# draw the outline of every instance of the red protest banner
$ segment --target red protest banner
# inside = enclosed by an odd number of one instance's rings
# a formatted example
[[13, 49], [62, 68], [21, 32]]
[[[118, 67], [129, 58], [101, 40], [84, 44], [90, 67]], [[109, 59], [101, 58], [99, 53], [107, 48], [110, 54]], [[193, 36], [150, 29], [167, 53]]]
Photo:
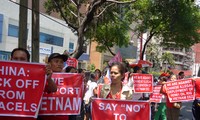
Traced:
[[194, 92], [194, 83], [192, 79], [186, 79], [184, 80], [179, 80], [171, 82], [167, 82], [165, 86], [166, 86], [166, 92], [169, 98], [169, 101], [172, 102], [176, 102], [187, 101], [194, 100], [195, 97]]
[[150, 74], [141, 74], [135, 73], [137, 74], [133, 74], [132, 78], [133, 76], [134, 85], [133, 83], [134, 91], [134, 92], [138, 93], [136, 92], [143, 93], [149, 93], [153, 92], [153, 76]]
[[52, 76], [52, 78], [55, 82], [57, 85], [57, 92], [48, 94], [49, 93], [44, 93], [42, 100], [41, 107], [39, 113], [39, 115], [76, 115], [80, 113], [81, 104], [82, 100], [83, 90], [83, 76], [80, 74], [59, 73], [58, 73], [54, 73]]
[[200, 99], [200, 78], [196, 78], [198, 79], [195, 79], [195, 97], [198, 99]]
[[153, 87], [153, 93], [150, 94], [150, 98], [149, 101], [151, 102], [160, 103], [162, 99], [163, 94], [160, 93], [161, 87], [161, 85], [157, 85]]
[[94, 99], [94, 101], [92, 103], [92, 120], [128, 120], [150, 120], [150, 107], [149, 102], [129, 101], [118, 100], [104, 99]]
[[74, 58], [68, 58], [68, 60], [66, 62], [68, 66], [71, 66], [77, 68], [78, 62], [78, 60]]
[[0, 61], [0, 112], [0, 116], [8, 116], [29, 117], [35, 117], [36, 119], [41, 99], [45, 85], [46, 78], [45, 77], [45, 65], [39, 64], [28, 63], [8, 61]]

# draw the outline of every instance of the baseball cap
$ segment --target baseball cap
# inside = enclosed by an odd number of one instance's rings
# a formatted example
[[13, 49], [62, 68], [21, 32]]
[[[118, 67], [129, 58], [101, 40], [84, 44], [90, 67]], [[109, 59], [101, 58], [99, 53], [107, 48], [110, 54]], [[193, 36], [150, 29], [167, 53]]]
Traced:
[[53, 53], [49, 56], [48, 61], [49, 62], [54, 58], [60, 58], [64, 60], [62, 61], [66, 61], [68, 58], [68, 56], [63, 54], [55, 53]]

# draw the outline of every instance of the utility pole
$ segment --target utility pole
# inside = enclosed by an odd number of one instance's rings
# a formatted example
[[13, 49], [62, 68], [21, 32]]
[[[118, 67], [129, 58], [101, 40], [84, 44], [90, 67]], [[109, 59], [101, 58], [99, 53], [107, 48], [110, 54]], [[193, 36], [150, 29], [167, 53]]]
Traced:
[[19, 35], [18, 40], [18, 47], [23, 48], [25, 48], [26, 50], [27, 46], [27, 33], [28, 35], [27, 30], [27, 11], [28, 13], [27, 8], [28, 4], [28, 0], [20, 0], [20, 4], [19, 11], [20, 11], [19, 16], [19, 30], [18, 37]]
[[32, 62], [39, 62], [39, 47], [40, 49], [39, 45], [40, 41], [39, 40], [39, 0], [32, 0], [32, 49], [31, 47], [32, 51], [31, 49], [32, 53]]

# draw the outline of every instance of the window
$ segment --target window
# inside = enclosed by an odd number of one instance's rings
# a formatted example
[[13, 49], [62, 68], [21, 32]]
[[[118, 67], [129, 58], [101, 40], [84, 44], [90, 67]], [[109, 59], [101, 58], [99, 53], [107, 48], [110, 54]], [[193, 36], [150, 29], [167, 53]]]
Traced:
[[74, 43], [71, 43], [70, 41], [69, 46], [69, 51], [71, 54], [74, 50]]
[[0, 44], [2, 42], [2, 38], [3, 30], [3, 16], [4, 15], [0, 14]]
[[44, 33], [40, 32], [40, 42], [49, 44], [54, 45], [61, 46], [62, 48], [63, 44], [63, 38], [56, 36]]
[[9, 52], [0, 51], [0, 60], [9, 60], [10, 54]]
[[8, 29], [8, 36], [17, 37], [18, 37], [19, 27], [15, 25], [9, 24]]
[[0, 54], [0, 60], [8, 60], [8, 55], [4, 55]]

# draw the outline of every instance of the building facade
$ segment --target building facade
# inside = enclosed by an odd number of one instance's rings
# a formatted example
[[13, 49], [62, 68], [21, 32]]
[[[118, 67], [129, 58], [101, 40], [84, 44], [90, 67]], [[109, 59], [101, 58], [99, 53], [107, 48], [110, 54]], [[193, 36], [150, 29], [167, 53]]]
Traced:
[[175, 74], [177, 74], [181, 71], [183, 71], [184, 72], [186, 76], [193, 76], [193, 67], [195, 56], [194, 58], [194, 53], [192, 49], [193, 48], [181, 48], [174, 46], [170, 47], [163, 47], [163, 51], [161, 52], [168, 52], [172, 53], [173, 57], [174, 55], [175, 66], [170, 66], [171, 71]]
[[[40, 62], [43, 63], [45, 59], [45, 58], [49, 56], [52, 52], [62, 53], [66, 50], [70, 52], [74, 52], [77, 42], [77, 37], [67, 26], [64, 21], [57, 18], [55, 18], [56, 14], [49, 16], [45, 14], [44, 15], [45, 11], [43, 5], [44, 1], [40, 2], [40, 31], [39, 35], [40, 41], [40, 56], [39, 54]], [[19, 5], [17, 4], [20, 0], [12, 0], [15, 2], [12, 2], [8, 0], [1, 0], [0, 3], [0, 60], [9, 60], [11, 51], [15, 48], [18, 47], [18, 41], [19, 21]], [[28, 10], [27, 27], [27, 48], [30, 52], [31, 54], [31, 28], [32, 30], [31, 21], [31, 15], [32, 13], [30, 9]], [[81, 67], [86, 66], [86, 65], [89, 59], [89, 52], [87, 49], [87, 52], [82, 55], [79, 59], [79, 64], [83, 66]], [[29, 7], [31, 4], [29, 0], [29, 2]]]
[[195, 58], [193, 68], [193, 75], [197, 77], [198, 76], [199, 78], [200, 74], [200, 70], [199, 72], [200, 68], [199, 70], [200, 66], [200, 43], [197, 43], [199, 44], [195, 44], [192, 48], [193, 48]]

